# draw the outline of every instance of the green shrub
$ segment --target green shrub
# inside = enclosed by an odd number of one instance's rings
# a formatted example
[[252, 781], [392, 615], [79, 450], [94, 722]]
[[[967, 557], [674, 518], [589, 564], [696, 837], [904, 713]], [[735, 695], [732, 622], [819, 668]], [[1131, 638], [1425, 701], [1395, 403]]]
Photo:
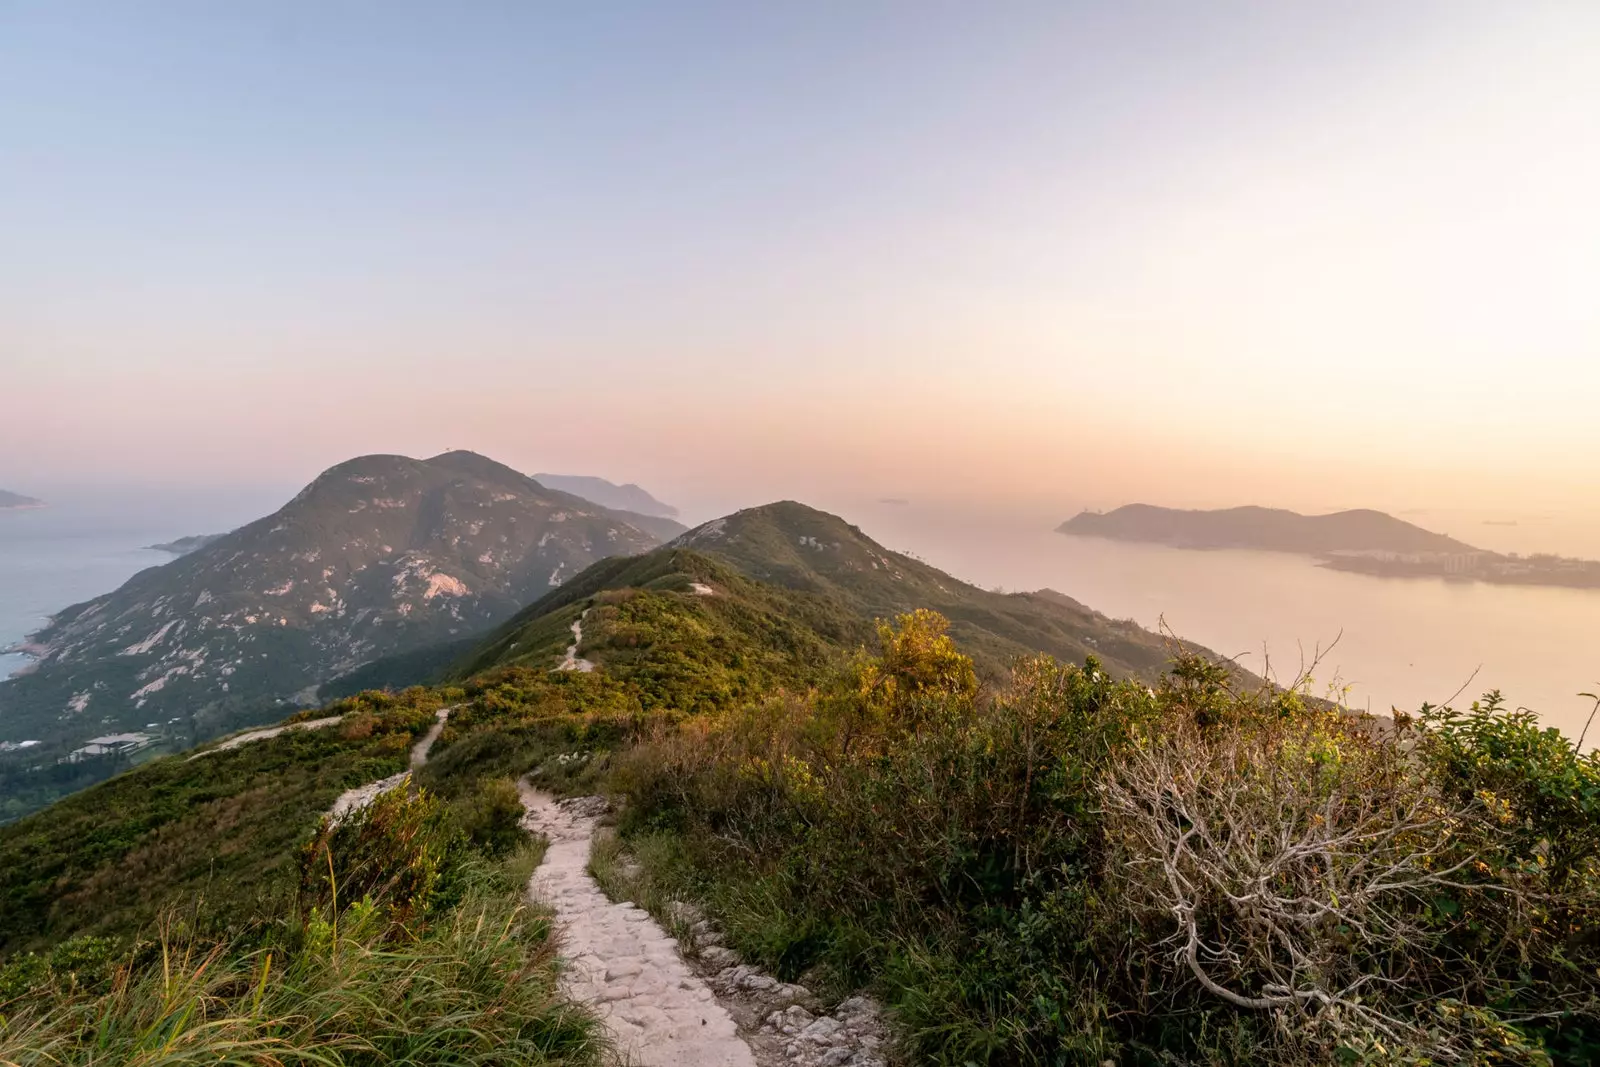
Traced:
[[1441, 714], [1387, 728], [1289, 692], [1235, 689], [1224, 667], [1185, 655], [1159, 686], [1114, 681], [1092, 660], [1080, 669], [1041, 657], [1018, 662], [1009, 687], [985, 697], [951, 656], [938, 621], [919, 614], [884, 632], [879, 656], [863, 658], [813, 696], [775, 696], [740, 710], [657, 725], [617, 761], [612, 785], [628, 798], [622, 831], [648, 861], [655, 895], [697, 897], [722, 923], [735, 947], [776, 972], [839, 991], [873, 983], [896, 1011], [911, 1059], [940, 1063], [1509, 1063], [1586, 1062], [1600, 1007], [1594, 808], [1597, 761], [1490, 702], [1467, 717]]
[[527, 836], [520, 823], [524, 813], [516, 783], [511, 778], [498, 777], [479, 780], [472, 791], [451, 803], [450, 812], [455, 827], [472, 846], [492, 856], [505, 856], [525, 841]]

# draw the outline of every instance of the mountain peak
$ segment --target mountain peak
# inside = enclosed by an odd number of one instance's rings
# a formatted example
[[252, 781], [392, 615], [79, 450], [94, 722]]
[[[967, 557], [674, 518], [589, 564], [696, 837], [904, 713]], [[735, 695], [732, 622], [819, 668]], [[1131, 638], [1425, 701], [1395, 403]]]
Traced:
[[143, 571], [114, 592], [63, 611], [33, 639], [41, 654], [31, 673], [3, 684], [6, 710], [0, 737], [80, 732], [104, 725], [141, 725], [165, 713], [209, 719], [241, 715], [312, 693], [317, 686], [366, 662], [486, 630], [606, 556], [644, 552], [660, 543], [649, 522], [554, 491], [487, 457], [459, 450], [425, 460], [384, 454], [357, 457], [329, 468], [282, 508], [165, 565]]
[[542, 485], [611, 508], [656, 518], [676, 519], [680, 512], [676, 507], [662, 502], [635, 483], [617, 484], [602, 478], [592, 476], [540, 473], [533, 476]]
[[470, 450], [451, 450], [424, 461], [429, 466], [441, 469], [454, 471], [484, 480], [524, 486], [537, 481], [506, 465]]

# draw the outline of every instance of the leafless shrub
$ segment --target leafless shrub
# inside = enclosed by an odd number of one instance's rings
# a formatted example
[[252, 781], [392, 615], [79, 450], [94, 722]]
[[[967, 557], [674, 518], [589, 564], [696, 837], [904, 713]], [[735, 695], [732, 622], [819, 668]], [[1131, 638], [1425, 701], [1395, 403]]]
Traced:
[[1453, 1058], [1438, 1028], [1419, 1024], [1415, 1004], [1403, 1003], [1411, 971], [1441, 937], [1434, 902], [1468, 893], [1506, 891], [1480, 877], [1485, 868], [1468, 842], [1482, 831], [1482, 818], [1444, 795], [1407, 757], [1400, 741], [1365, 734], [1332, 712], [1291, 716], [1247, 715], [1205, 728], [1180, 716], [1167, 717], [1108, 772], [1100, 790], [1110, 840], [1124, 860], [1130, 902], [1171, 919], [1170, 934], [1163, 943], [1178, 974], [1237, 1008], [1277, 1013], [1281, 1028], [1342, 1039], [1355, 1032], [1374, 1033]]

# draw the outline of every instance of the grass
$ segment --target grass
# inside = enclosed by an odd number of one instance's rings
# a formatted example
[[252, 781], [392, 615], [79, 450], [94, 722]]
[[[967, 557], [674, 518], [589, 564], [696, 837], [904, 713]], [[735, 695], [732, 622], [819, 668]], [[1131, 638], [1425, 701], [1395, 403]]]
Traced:
[[[366, 821], [322, 835], [329, 871], [339, 870], [348, 892], [359, 840], [399, 841], [398, 832], [421, 849], [382, 851], [402, 871], [426, 868], [434, 873], [432, 905], [384, 892], [263, 920], [251, 937], [211, 940], [169, 920], [153, 940], [86, 970], [72, 970], [63, 960], [20, 957], [0, 971], [0, 1064], [18, 1067], [69, 1065], [287, 1064], [356, 1065], [599, 1064], [609, 1052], [594, 1017], [560, 997], [549, 916], [523, 899], [527, 879], [543, 852], [532, 843], [495, 862], [453, 846], [436, 802], [397, 795], [383, 801]], [[302, 878], [313, 878], [324, 855], [314, 846], [302, 866]]]
[[222, 922], [231, 914], [252, 914], [292, 889], [293, 856], [341, 791], [404, 769], [412, 740], [431, 723], [440, 696], [418, 690], [399, 696], [372, 694], [335, 704], [323, 713], [346, 715], [344, 724], [320, 730], [298, 731], [191, 760], [182, 755], [158, 759], [64, 800], [39, 813], [0, 828], [0, 954], [47, 946], [78, 935], [132, 936], [170, 907], [206, 903], [197, 913]]

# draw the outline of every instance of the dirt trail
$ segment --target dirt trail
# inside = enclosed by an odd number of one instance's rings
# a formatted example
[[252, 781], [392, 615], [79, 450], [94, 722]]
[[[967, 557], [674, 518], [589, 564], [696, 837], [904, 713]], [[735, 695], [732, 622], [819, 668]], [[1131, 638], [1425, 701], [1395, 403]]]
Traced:
[[196, 753], [187, 758], [191, 761], [218, 752], [235, 749], [250, 743], [271, 738], [291, 730], [311, 730], [324, 728], [342, 722], [342, 714], [329, 717], [249, 731], [227, 739], [212, 748]]
[[592, 1007], [606, 1024], [626, 1061], [639, 1067], [757, 1067], [749, 1045], [738, 1036], [736, 1024], [704, 981], [693, 973], [678, 953], [677, 943], [646, 912], [630, 903], [611, 903], [586, 871], [598, 814], [593, 797], [559, 802], [523, 781], [518, 784], [526, 814], [523, 825], [550, 840], [549, 850], [529, 885], [532, 896], [554, 908], [562, 933], [563, 954], [572, 964], [564, 979], [569, 996]]
[[425, 764], [430, 750], [441, 733], [450, 712], [454, 708], [443, 708], [436, 713], [436, 721], [413, 746], [410, 755], [410, 769], [347, 791], [339, 796], [328, 814], [336, 821], [352, 811], [370, 804], [377, 797], [407, 783], [412, 772]]
[[586, 609], [572, 625], [573, 642], [566, 650], [564, 659], [555, 669], [559, 671], [576, 670], [583, 673], [588, 673], [594, 671], [596, 665], [591, 661], [577, 656], [577, 651], [582, 640], [582, 622], [588, 613]]

